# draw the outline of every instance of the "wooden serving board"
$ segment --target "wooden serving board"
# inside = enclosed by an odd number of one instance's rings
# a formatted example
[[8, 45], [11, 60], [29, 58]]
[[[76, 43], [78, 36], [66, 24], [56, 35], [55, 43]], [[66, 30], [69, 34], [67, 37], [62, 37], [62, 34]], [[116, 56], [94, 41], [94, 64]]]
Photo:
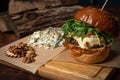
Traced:
[[[36, 75], [41, 76], [47, 78], [51, 80], [109, 80], [109, 77], [117, 70], [114, 68], [104, 67], [89, 65], [83, 65], [66, 62], [58, 61], [51, 60], [53, 61], [50, 61], [46, 64], [43, 66], [42, 66], [39, 68], [38, 69], [36, 73]], [[0, 60], [0, 64], [1, 63], [8, 66], [21, 70], [25, 71], [24, 69], [14, 65]]]
[[[37, 75], [45, 77], [49, 79], [56, 80], [62, 80], [60, 79], [65, 80], [106, 80], [109, 76], [110, 75], [114, 72], [115, 68], [111, 68], [98, 66], [92, 65], [83, 64], [79, 64], [67, 62], [59, 61], [52, 60], [50, 61], [44, 65], [38, 68], [36, 73]], [[0, 63], [3, 64], [10, 66], [17, 69], [29, 72], [29, 71], [19, 66], [15, 65], [12, 63], [7, 62], [3, 60], [0, 60]]]
[[[36, 74], [50, 79], [59, 80], [63, 79], [64, 80], [105, 80], [114, 70], [114, 68], [110, 68], [98, 66], [93, 65], [81, 64], [67, 62], [63, 61], [65, 62], [62, 61], [52, 60], [42, 66], [40, 67], [39, 68], [40, 64], [41, 63], [37, 62], [38, 67], [36, 68], [38, 68]], [[12, 67], [15, 68], [29, 72], [28, 68], [34, 69], [36, 67], [32, 67], [36, 65], [31, 64], [29, 65], [21, 63], [19, 62], [21, 62], [22, 61], [15, 59], [17, 60], [13, 62], [16, 62], [15, 64], [8, 61], [8, 62], [4, 60], [1, 59], [0, 62], [1, 63]], [[28, 37], [21, 39], [2, 48], [1, 49], [0, 53], [1, 55], [1, 57], [6, 57], [1, 53], [6, 52], [5, 51], [9, 45], [10, 45], [23, 41], [25, 42], [28, 38], [29, 36]], [[42, 62], [44, 62], [43, 59]], [[19, 65], [17, 63], [21, 64]], [[22, 65], [24, 66], [19, 66], [21, 65]], [[28, 67], [25, 66], [27, 65]], [[9, 59], [10, 61], [10, 58]]]
[[[110, 74], [111, 76], [111, 72], [112, 74], [115, 68], [111, 68], [98, 66], [85, 64], [81, 64], [66, 62], [54, 60], [52, 60], [48, 62], [47, 63], [40, 67], [39, 68], [40, 64], [38, 62], [37, 65], [38, 63], [38, 68], [36, 74], [41, 76], [54, 80], [52, 79], [57, 80], [106, 80], [109, 76]], [[26, 70], [25, 67], [22, 67], [18, 65], [15, 66], [15, 64], [8, 62], [10, 63], [3, 61], [5, 60], [0, 60], [0, 63], [10, 66], [14, 68], [21, 69], [19, 70], [29, 71], [27, 70], [29, 66], [30, 67], [32, 67], [32, 63], [31, 66], [29, 64], [26, 66], [28, 66]], [[30, 36], [26, 37], [8, 45], [2, 48], [0, 52], [1, 54], [6, 50], [9, 45], [17, 43], [23, 41], [21, 42], [25, 42], [28, 38]], [[33, 69], [36, 67], [31, 68]], [[4, 54], [2, 57], [4, 56], [5, 58]], [[18, 61], [19, 61], [20, 60], [15, 60]], [[20, 65], [22, 64], [21, 62]], [[42, 62], [44, 62], [43, 60]], [[20, 62], [16, 62], [18, 63]]]
[[45, 77], [46, 77], [53, 80], [104, 80], [108, 79], [111, 74], [112, 73], [116, 70], [113, 68], [104, 67], [89, 65], [85, 65], [85, 64], [83, 65], [66, 62], [58, 61], [51, 61], [49, 62], [43, 66], [39, 68], [37, 74], [42, 76]]

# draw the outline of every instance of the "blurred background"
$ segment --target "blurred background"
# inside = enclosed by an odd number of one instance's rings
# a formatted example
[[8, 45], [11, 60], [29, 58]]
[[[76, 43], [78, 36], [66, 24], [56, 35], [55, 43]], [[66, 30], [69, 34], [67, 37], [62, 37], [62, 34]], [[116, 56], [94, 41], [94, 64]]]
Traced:
[[[104, 4], [105, 0], [79, 0], [80, 5], [81, 4], [92, 5], [97, 5], [102, 6]], [[108, 0], [108, 1], [107, 5], [110, 6], [115, 6], [120, 4], [120, 0]]]
[[[99, 6], [100, 7], [104, 4], [105, 0], [79, 0], [79, 4], [85, 6], [89, 6], [90, 5], [95, 6]], [[8, 4], [10, 0], [0, 0], [0, 12], [7, 11], [8, 9]], [[106, 6], [108, 7], [112, 7], [119, 6], [120, 4], [120, 0], [108, 0], [108, 2]]]

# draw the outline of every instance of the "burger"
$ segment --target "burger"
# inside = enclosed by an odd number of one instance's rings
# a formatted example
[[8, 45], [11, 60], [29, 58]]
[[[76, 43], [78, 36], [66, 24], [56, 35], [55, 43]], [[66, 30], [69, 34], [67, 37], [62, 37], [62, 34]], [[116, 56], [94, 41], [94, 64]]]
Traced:
[[64, 33], [64, 35], [62, 37], [63, 41], [64, 40], [63, 44], [66, 49], [68, 49], [69, 52], [73, 58], [77, 61], [87, 63], [99, 63], [105, 61], [108, 57], [110, 53], [112, 42], [113, 44], [114, 39], [116, 39], [118, 35], [118, 22], [115, 18], [114, 16], [113, 16], [109, 13], [105, 11], [92, 7], [85, 7], [83, 8], [75, 14], [74, 19], [70, 19], [65, 22], [62, 26], [61, 28]]

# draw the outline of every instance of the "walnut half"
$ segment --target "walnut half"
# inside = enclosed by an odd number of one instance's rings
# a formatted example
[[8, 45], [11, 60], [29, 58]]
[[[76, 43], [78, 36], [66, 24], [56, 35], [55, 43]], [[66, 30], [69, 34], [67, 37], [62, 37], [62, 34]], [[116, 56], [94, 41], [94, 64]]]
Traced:
[[34, 58], [36, 56], [35, 52], [31, 50], [30, 52], [30, 50], [26, 52], [26, 56], [24, 57], [23, 58], [22, 62], [26, 63], [30, 63], [35, 61]]
[[23, 58], [22, 62], [26, 63], [30, 63], [34, 61], [35, 61], [34, 58], [36, 56], [34, 48], [30, 46], [25, 43], [21, 42], [20, 42], [17, 44], [13, 45], [9, 47], [5, 54], [9, 57], [14, 57], [15, 58], [22, 57]]

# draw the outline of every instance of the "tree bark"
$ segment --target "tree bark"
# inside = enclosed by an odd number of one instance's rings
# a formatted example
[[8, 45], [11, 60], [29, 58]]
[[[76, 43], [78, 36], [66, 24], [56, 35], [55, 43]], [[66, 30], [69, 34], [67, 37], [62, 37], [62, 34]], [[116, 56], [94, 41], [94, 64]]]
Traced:
[[46, 8], [50, 8], [57, 7], [62, 5], [60, 0], [10, 0], [9, 5], [9, 13], [10, 15], [14, 15], [14, 14], [26, 11], [31, 10], [41, 10]]
[[12, 27], [12, 28], [19, 37], [22, 37], [27, 35], [33, 32], [42, 29], [40, 28], [53, 27], [59, 27], [68, 19], [73, 18], [74, 14], [83, 7], [79, 6], [68, 6], [66, 7], [59, 7], [48, 9], [41, 10], [37, 11], [30, 11], [12, 16], [11, 17], [12, 20], [15, 25], [15, 26]]

